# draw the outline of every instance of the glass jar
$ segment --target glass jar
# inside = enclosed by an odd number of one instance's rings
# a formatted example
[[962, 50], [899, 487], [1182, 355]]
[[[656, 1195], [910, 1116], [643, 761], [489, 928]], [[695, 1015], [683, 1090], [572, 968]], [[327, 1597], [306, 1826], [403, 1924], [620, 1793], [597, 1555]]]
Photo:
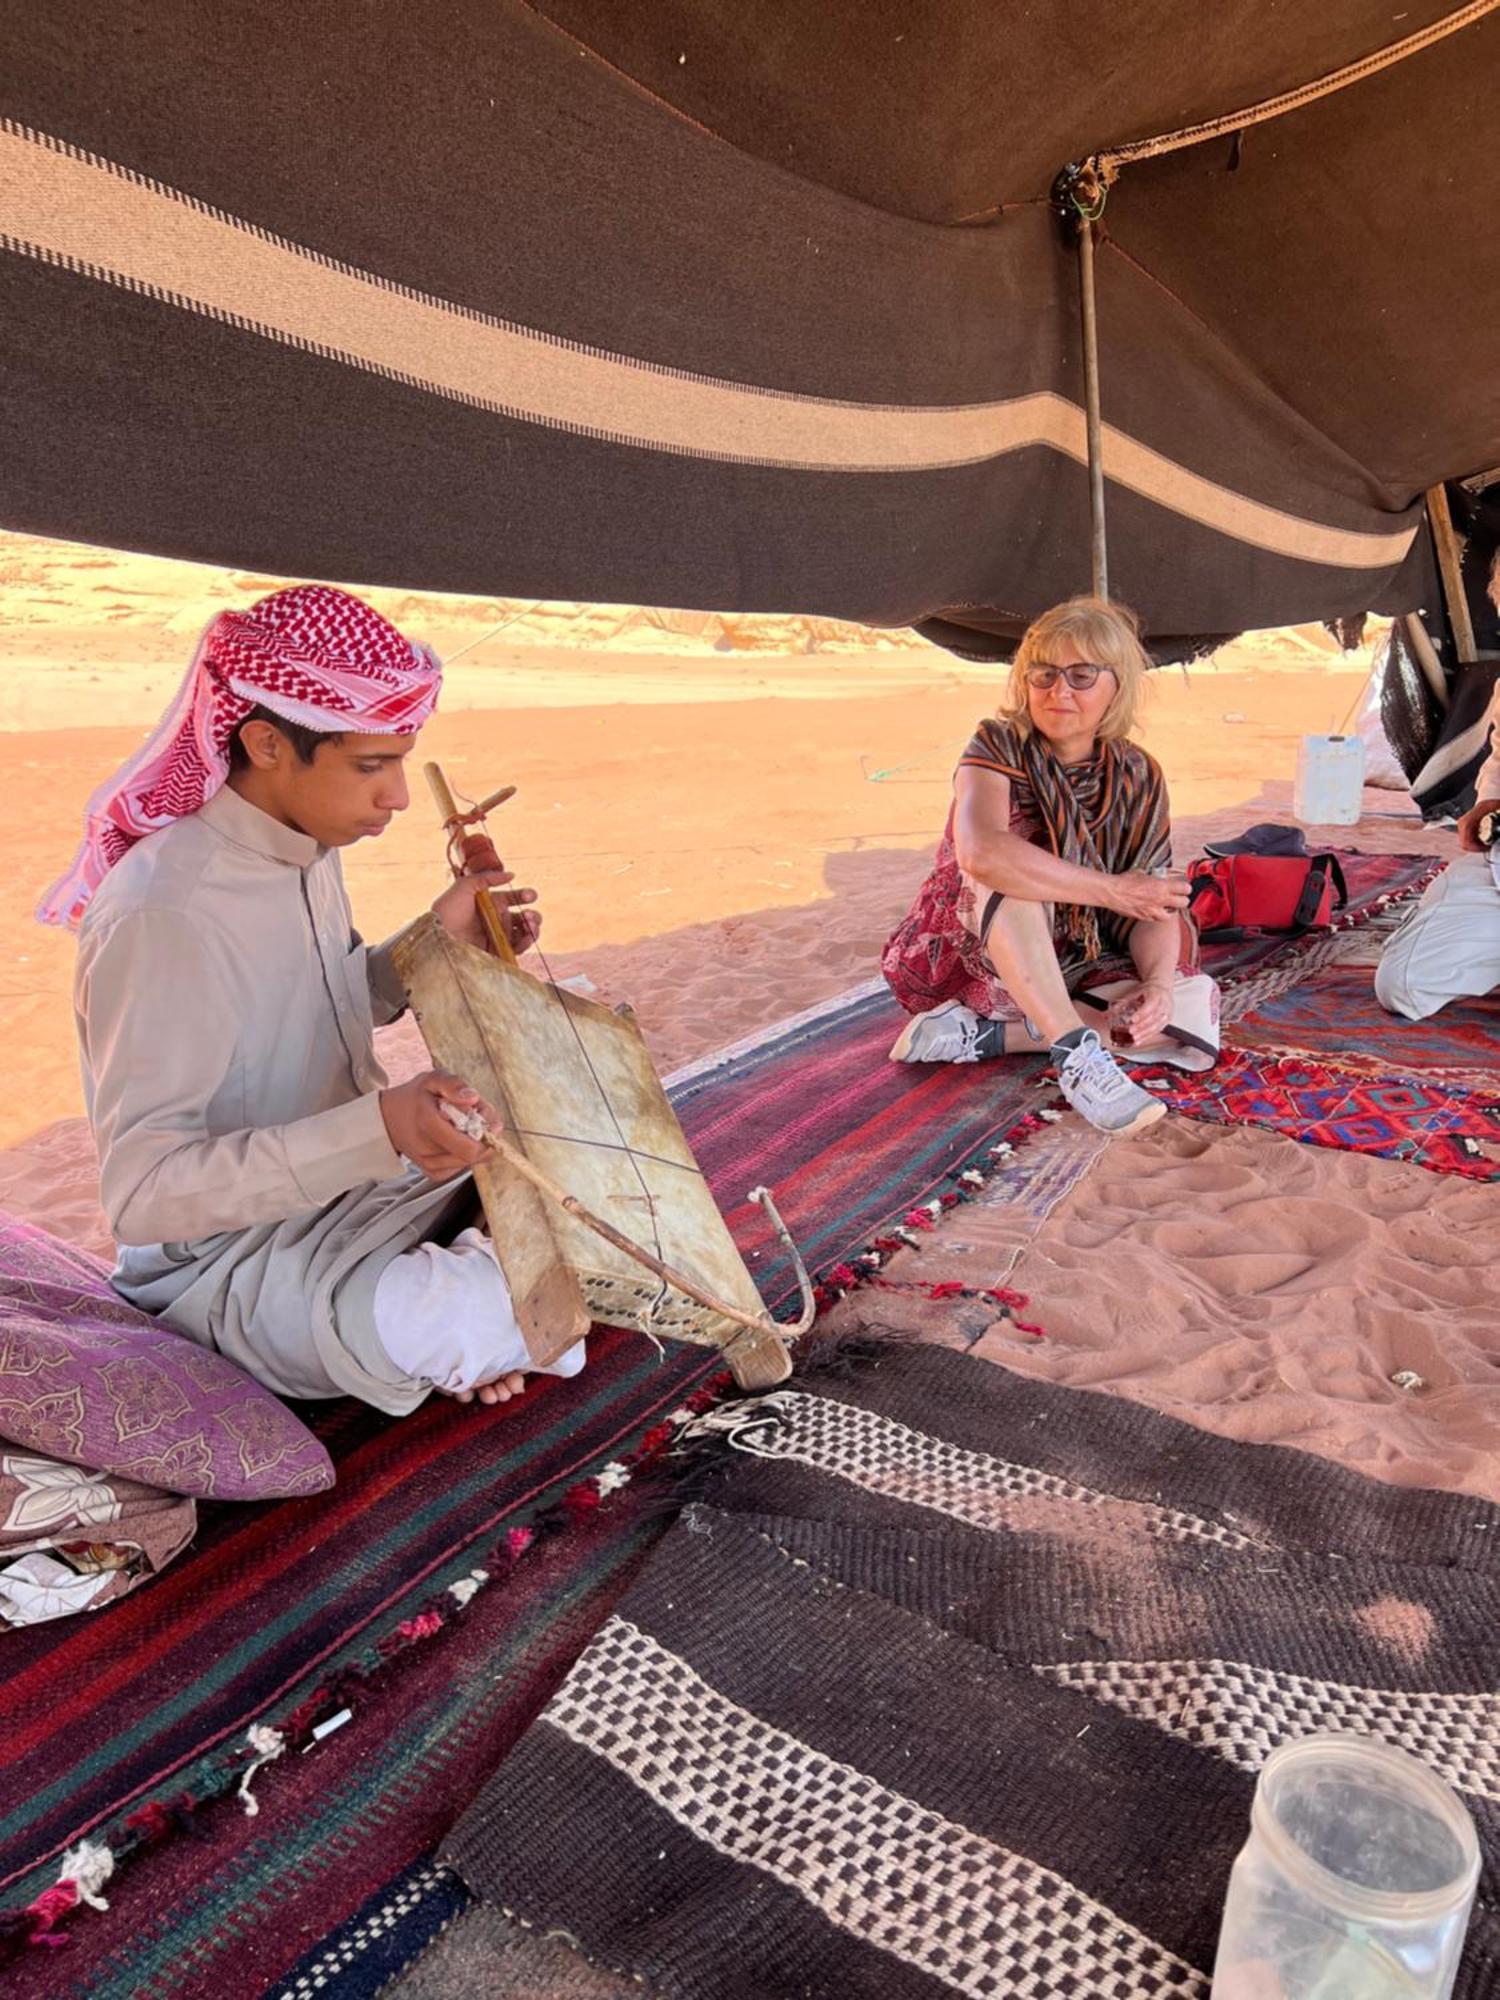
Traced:
[[1423, 1762], [1372, 1737], [1324, 1733], [1285, 1744], [1271, 1754], [1260, 1773], [1251, 1809], [1251, 1833], [1231, 1872], [1212, 1985], [1212, 2000], [1446, 2000], [1451, 1993], [1478, 1876], [1479, 1850], [1471, 1818], [1453, 1791]]

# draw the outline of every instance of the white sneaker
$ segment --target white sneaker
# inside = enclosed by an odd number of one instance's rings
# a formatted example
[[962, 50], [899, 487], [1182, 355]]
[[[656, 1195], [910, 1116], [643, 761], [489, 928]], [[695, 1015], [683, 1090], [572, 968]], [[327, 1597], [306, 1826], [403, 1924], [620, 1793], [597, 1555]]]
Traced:
[[1059, 1088], [1070, 1105], [1091, 1125], [1110, 1136], [1128, 1136], [1145, 1129], [1165, 1115], [1166, 1105], [1136, 1084], [1125, 1073], [1093, 1029], [1088, 1029], [1059, 1064]]
[[928, 1063], [943, 1062], [975, 1062], [981, 1059], [980, 1036], [987, 1023], [972, 1010], [956, 1001], [950, 1001], [910, 1018], [889, 1052], [889, 1059], [896, 1062]]

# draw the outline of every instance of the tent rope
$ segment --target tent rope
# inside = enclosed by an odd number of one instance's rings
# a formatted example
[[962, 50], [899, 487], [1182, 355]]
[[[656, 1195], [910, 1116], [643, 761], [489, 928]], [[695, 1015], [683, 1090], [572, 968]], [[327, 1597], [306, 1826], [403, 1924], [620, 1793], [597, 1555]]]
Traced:
[[1183, 149], [1215, 137], [1241, 131], [1310, 104], [1361, 81], [1416, 54], [1500, 8], [1500, 0], [1470, 0], [1468, 4], [1395, 43], [1296, 88], [1243, 109], [1184, 128], [1093, 154], [1089, 162], [1106, 184], [1113, 181], [1121, 167]]

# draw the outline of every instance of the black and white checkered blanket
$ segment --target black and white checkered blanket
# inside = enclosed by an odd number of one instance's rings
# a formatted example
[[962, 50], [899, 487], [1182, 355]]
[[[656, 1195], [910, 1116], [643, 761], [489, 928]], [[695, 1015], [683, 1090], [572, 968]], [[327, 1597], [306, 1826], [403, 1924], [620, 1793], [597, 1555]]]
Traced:
[[807, 1380], [714, 1418], [720, 1453], [706, 1503], [690, 1508], [529, 1733], [454, 1832], [448, 1854], [475, 1890], [660, 1993], [702, 1996], [962, 1994], [1072, 2000], [1207, 1996], [1222, 1898], [1260, 1762], [1280, 1742], [1321, 1729], [1362, 1730], [1415, 1752], [1457, 1787], [1479, 1826], [1485, 1866], [1457, 1994], [1500, 1992], [1500, 1561], [1500, 1511], [1466, 1498], [1382, 1487], [1298, 1452], [1229, 1443], [1110, 1397], [1041, 1386], [939, 1349], [889, 1348], [841, 1382]]

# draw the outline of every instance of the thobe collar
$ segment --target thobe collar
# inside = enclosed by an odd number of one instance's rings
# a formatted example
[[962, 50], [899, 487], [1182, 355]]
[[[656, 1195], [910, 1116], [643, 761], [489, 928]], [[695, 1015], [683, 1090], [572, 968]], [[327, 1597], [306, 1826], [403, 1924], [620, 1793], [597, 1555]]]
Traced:
[[198, 809], [198, 816], [225, 840], [267, 859], [304, 869], [319, 859], [329, 850], [309, 836], [280, 822], [241, 796], [232, 786], [225, 784]]

